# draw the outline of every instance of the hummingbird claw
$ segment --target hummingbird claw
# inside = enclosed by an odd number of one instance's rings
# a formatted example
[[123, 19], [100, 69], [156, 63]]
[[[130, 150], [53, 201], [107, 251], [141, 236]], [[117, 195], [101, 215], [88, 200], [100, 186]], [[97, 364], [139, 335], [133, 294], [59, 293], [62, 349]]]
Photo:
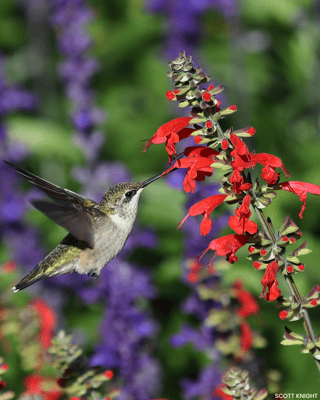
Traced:
[[99, 275], [101, 275], [93, 270], [92, 270], [86, 275], [91, 276], [95, 279], [99, 278]]

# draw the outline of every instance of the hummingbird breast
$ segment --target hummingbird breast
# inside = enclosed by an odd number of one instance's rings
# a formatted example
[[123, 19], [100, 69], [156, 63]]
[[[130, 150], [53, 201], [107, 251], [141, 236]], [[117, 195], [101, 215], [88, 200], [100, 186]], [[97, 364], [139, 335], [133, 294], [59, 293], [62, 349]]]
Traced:
[[132, 229], [133, 223], [132, 226], [115, 224], [109, 217], [108, 218], [98, 222], [95, 229], [94, 244], [94, 248], [92, 249], [88, 247], [80, 253], [73, 268], [80, 274], [87, 274], [92, 270], [97, 270], [98, 272], [121, 251]]

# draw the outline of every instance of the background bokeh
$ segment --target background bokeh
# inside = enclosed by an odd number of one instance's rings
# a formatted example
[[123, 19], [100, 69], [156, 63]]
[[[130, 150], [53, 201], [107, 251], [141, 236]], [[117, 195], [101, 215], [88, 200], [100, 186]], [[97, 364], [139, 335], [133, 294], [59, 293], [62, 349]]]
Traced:
[[[249, 145], [258, 152], [267, 152], [280, 157], [293, 179], [320, 184], [319, 158], [320, 154], [319, 126], [320, 116], [319, 43], [320, 3], [312, 0], [218, 0], [196, 1], [133, 0], [107, 1], [1, 0], [0, 5], [0, 120], [1, 158], [9, 159], [52, 182], [98, 199], [111, 184], [127, 180], [139, 181], [159, 173], [167, 167], [167, 157], [163, 146], [153, 146], [143, 155], [138, 146], [153, 135], [160, 125], [177, 116], [187, 115], [166, 100], [165, 93], [173, 87], [167, 76], [167, 62], [184, 49], [205, 72], [212, 76], [213, 84], [224, 84], [223, 105], [236, 104], [238, 112], [222, 122], [224, 128], [254, 126], [257, 132]], [[184, 205], [187, 197], [177, 185], [157, 181], [143, 193], [136, 227], [122, 254], [106, 268], [101, 280], [93, 283], [89, 278], [70, 275], [38, 284], [17, 295], [26, 300], [32, 295], [43, 296], [58, 312], [58, 326], [74, 334], [75, 339], [92, 359], [105, 362], [106, 351], [116, 340], [127, 340], [114, 331], [115, 321], [127, 321], [138, 337], [126, 347], [134, 354], [149, 346], [154, 374], [158, 387], [154, 395], [177, 400], [182, 398], [179, 382], [184, 377], [195, 379], [200, 369], [208, 360], [190, 345], [174, 350], [168, 340], [188, 318], [179, 307], [191, 290], [182, 279], [185, 236], [175, 229], [185, 214]], [[38, 195], [29, 185], [1, 169], [1, 231], [0, 262], [12, 258], [18, 262], [21, 277], [63, 238], [64, 231], [28, 205], [28, 199]], [[319, 393], [319, 382], [311, 356], [301, 354], [298, 347], [280, 346], [285, 323], [279, 319], [277, 310], [262, 299], [260, 303], [262, 311], [257, 324], [269, 342], [266, 349], [258, 351], [266, 366], [281, 371], [283, 390], [288, 393]], [[276, 227], [288, 213], [299, 226], [313, 253], [305, 259], [306, 270], [296, 278], [301, 294], [307, 294], [312, 286], [320, 282], [319, 198], [309, 194], [303, 220], [299, 220], [300, 200], [290, 193], [280, 193], [267, 211]], [[223, 280], [227, 285], [240, 276], [255, 297], [260, 295], [262, 273], [254, 270], [242, 250], [238, 262], [226, 271]], [[139, 321], [128, 322], [119, 305], [106, 313], [106, 298], [126, 302], [122, 294], [133, 291], [128, 304], [140, 294], [144, 296], [141, 305], [131, 310]], [[18, 356], [13, 352], [11, 357], [3, 353], [10, 366], [6, 382], [19, 393], [26, 372], [21, 369]], [[112, 361], [125, 377], [131, 379], [130, 371], [147, 360], [131, 358], [126, 365]], [[316, 333], [320, 332], [318, 308], [310, 311]], [[302, 333], [301, 322], [289, 325], [292, 330]], [[69, 33], [66, 27], [76, 14], [73, 27]], [[284, 294], [289, 294], [283, 282], [279, 282]]]

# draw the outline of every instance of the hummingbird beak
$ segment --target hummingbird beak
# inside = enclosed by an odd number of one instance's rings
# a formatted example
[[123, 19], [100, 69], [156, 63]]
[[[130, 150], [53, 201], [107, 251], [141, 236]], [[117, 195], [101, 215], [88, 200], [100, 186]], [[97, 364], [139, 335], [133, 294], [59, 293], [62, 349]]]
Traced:
[[167, 173], [167, 174], [163, 173], [162, 173], [158, 175], [148, 179], [142, 183], [142, 188], [144, 188], [149, 185], [149, 184], [162, 177], [163, 176], [164, 176], [176, 170], [178, 169], [176, 168], [174, 168]]
[[[163, 173], [158, 175], [151, 178], [150, 178], [142, 183], [142, 188], [144, 188], [154, 181], [178, 169], [179, 168], [175, 168], [177, 167], [173, 168], [166, 173], [164, 171]], [[181, 158], [184, 154], [185, 153], [180, 153], [175, 159], [175, 161]]]

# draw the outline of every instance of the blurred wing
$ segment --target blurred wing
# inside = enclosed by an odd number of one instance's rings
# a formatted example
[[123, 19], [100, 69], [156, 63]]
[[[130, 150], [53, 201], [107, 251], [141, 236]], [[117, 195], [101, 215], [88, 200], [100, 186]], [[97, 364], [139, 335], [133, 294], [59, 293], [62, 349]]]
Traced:
[[14, 169], [31, 183], [36, 186], [44, 192], [50, 197], [54, 200], [58, 202], [71, 202], [69, 201], [83, 203], [86, 199], [85, 197], [78, 194], [67, 189], [62, 188], [47, 181], [29, 172], [22, 169], [7, 161], [3, 160], [7, 165]]
[[93, 218], [82, 206], [78, 205], [61, 204], [48, 201], [35, 200], [31, 202], [33, 206], [42, 212], [48, 217], [58, 224], [66, 229], [76, 238], [81, 241], [85, 241], [92, 249], [94, 246], [94, 237]]
[[47, 181], [8, 162], [3, 161], [9, 166], [16, 170], [21, 175], [27, 179], [31, 183], [40, 189], [56, 202], [37, 200], [33, 201], [32, 204], [52, 220], [66, 229], [75, 237], [79, 240], [84, 241], [93, 249], [94, 243], [94, 238], [93, 215], [89, 211], [94, 207], [97, 212], [99, 212], [99, 204], [67, 189], [62, 188]]

